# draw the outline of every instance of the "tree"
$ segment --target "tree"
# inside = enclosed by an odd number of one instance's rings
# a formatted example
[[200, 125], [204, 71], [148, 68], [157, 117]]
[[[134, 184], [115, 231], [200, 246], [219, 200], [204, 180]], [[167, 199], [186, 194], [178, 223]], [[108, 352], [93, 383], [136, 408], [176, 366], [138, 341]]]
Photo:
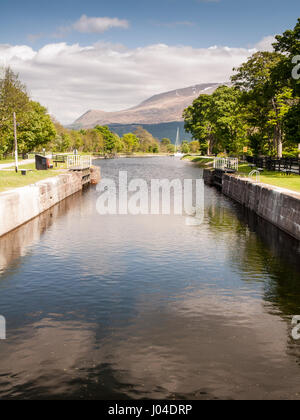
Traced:
[[[282, 126], [282, 119], [279, 115], [279, 107], [283, 106], [282, 102], [286, 92], [283, 85], [279, 83], [278, 78], [274, 79], [274, 72], [280, 64], [283, 56], [276, 52], [258, 52], [248, 59], [248, 61], [234, 71], [238, 73], [231, 78], [236, 87], [241, 90], [242, 94], [241, 99], [247, 108], [246, 116], [250, 125], [260, 132], [262, 139], [267, 137], [267, 142], [273, 137], [272, 141], [278, 157], [282, 156], [283, 133]], [[277, 103], [280, 97], [281, 104]]]
[[206, 144], [208, 156], [212, 154], [215, 143], [216, 137], [215, 139], [214, 127], [213, 123], [211, 119], [212, 103], [212, 97], [209, 95], [200, 95], [193, 103], [193, 105], [184, 110], [183, 116], [185, 121], [185, 130], [193, 135], [193, 138], [198, 140], [201, 145]]
[[160, 149], [164, 152], [168, 152], [170, 148], [171, 143], [172, 144], [170, 139], [168, 138], [163, 138], [160, 143]]
[[288, 82], [290, 87], [294, 88], [295, 95], [299, 97], [300, 93], [300, 79], [293, 78], [292, 75], [293, 68], [295, 67], [295, 63], [293, 62], [293, 58], [300, 56], [300, 19], [299, 17], [297, 23], [293, 30], [287, 30], [281, 35], [276, 35], [276, 41], [273, 45], [276, 52], [283, 54], [281, 61], [280, 72], [277, 72], [277, 78], [285, 84]]
[[0, 145], [0, 153], [7, 153], [13, 151], [13, 113], [16, 113], [18, 123], [21, 124], [25, 121], [26, 113], [30, 108], [29, 98], [27, 94], [25, 86], [21, 83], [17, 74], [15, 74], [9, 67], [4, 69], [3, 75], [0, 78], [0, 136], [1, 140]]
[[246, 129], [243, 112], [244, 112], [241, 102], [241, 95], [240, 91], [233, 87], [221, 86], [212, 94], [211, 98], [212, 104], [210, 116], [211, 121], [214, 127], [214, 133], [219, 150], [221, 149], [225, 151], [229, 154], [238, 154], [242, 153], [243, 148], [247, 142], [246, 137]]
[[198, 153], [200, 150], [200, 145], [199, 141], [193, 141], [189, 143], [189, 145], [191, 153]]
[[125, 151], [128, 153], [132, 153], [138, 150], [139, 148], [139, 140], [134, 134], [130, 133], [123, 135], [122, 142], [123, 142], [125, 147]]
[[174, 144], [170, 144], [167, 148], [167, 152], [170, 153], [175, 153], [175, 145]]
[[139, 151], [144, 152], [154, 152], [154, 150], [159, 150], [159, 144], [157, 140], [153, 137], [151, 133], [150, 133], [142, 127], [137, 127], [133, 134], [138, 138], [139, 142]]
[[189, 145], [187, 141], [183, 141], [181, 147], [181, 152], [185, 154], [188, 154], [190, 151]]
[[18, 129], [18, 140], [19, 150], [22, 152], [29, 152], [47, 144], [55, 139], [56, 135], [55, 127], [48, 113], [46, 108], [42, 106], [37, 102], [30, 101], [28, 111], [24, 114], [23, 118], [23, 122], [19, 124]]
[[161, 140], [161, 144], [164, 146], [167, 146], [171, 144], [171, 140], [168, 138], [164, 138]]
[[96, 130], [102, 135], [104, 143], [104, 151], [110, 153], [114, 152], [116, 148], [116, 146], [118, 142], [117, 136], [113, 133], [110, 130], [108, 126], [96, 126], [95, 129]]
[[221, 86], [211, 95], [201, 95], [194, 101], [192, 106], [188, 107], [184, 112], [185, 126], [186, 131], [192, 133], [194, 139], [199, 141], [201, 147], [203, 145], [207, 147], [207, 152], [210, 156], [214, 152], [223, 151], [224, 149], [228, 152], [239, 153], [246, 141], [246, 135], [242, 112], [243, 111], [240, 100], [240, 92], [236, 89], [225, 86]]
[[[287, 30], [281, 35], [276, 35], [276, 42], [273, 44], [275, 51], [283, 54], [280, 64], [273, 70], [273, 79], [280, 80], [281, 84], [289, 88], [293, 89], [293, 104], [287, 113], [284, 120], [284, 131], [286, 135], [287, 141], [291, 141], [294, 143], [298, 143], [298, 150], [300, 150], [300, 105], [299, 107], [300, 99], [300, 79], [294, 75], [294, 71], [298, 69], [295, 68], [297, 61], [299, 64], [300, 46], [300, 19], [299, 17], [297, 23], [293, 30]], [[299, 68], [297, 72], [297, 76], [299, 75]]]

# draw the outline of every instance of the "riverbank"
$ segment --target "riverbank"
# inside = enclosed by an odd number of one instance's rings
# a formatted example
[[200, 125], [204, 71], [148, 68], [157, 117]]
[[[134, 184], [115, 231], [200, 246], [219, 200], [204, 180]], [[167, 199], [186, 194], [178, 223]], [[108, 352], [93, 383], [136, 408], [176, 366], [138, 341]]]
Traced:
[[[0, 193], [0, 237], [19, 227], [43, 213], [68, 197], [82, 190], [83, 186], [86, 182], [87, 173], [79, 171], [75, 172], [64, 172], [51, 178], [49, 177], [33, 184], [3, 192]], [[92, 167], [89, 171], [89, 175], [88, 183], [97, 184], [100, 180], [100, 167]], [[48, 171], [40, 171], [45, 177]]]
[[184, 156], [182, 160], [190, 161], [191, 162], [196, 164], [200, 167], [212, 167], [213, 165], [214, 158], [205, 157], [201, 156], [197, 156], [187, 155], [188, 156]]
[[14, 170], [0, 170], [0, 192], [3, 192], [18, 188], [21, 188], [34, 183], [50, 178], [55, 177], [59, 175], [64, 172], [62, 170], [58, 170], [38, 171], [32, 170], [28, 171], [26, 176], [22, 176], [20, 170], [17, 174]]
[[[259, 216], [266, 220], [300, 241], [300, 193], [288, 189], [270, 185], [245, 178], [238, 177], [231, 174], [223, 174], [222, 187], [223, 194], [236, 201], [257, 214]], [[214, 185], [214, 171], [210, 170], [204, 170], [204, 182], [209, 185]]]
[[[271, 171], [264, 170], [264, 172], [260, 171], [260, 181], [263, 183], [282, 188], [295, 191], [300, 193], [300, 176], [296, 174], [287, 174], [283, 172], [279, 172]], [[253, 170], [253, 167], [248, 166], [248, 164], [240, 164], [239, 167], [238, 174], [248, 177], [249, 173]]]

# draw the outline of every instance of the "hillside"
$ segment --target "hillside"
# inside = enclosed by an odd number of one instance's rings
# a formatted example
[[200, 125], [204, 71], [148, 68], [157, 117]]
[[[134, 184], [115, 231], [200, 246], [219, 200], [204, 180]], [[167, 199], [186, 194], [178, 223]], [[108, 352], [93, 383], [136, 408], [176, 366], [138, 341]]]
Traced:
[[193, 100], [201, 94], [212, 94], [221, 83], [211, 83], [209, 84], [201, 84], [156, 95], [146, 100], [139, 105], [129, 109], [115, 112], [108, 112], [97, 110], [91, 110], [87, 112], [75, 121], [72, 127], [77, 129], [84, 128], [92, 128], [97, 125], [123, 125], [123, 126], [135, 124], [142, 125], [155, 125], [165, 123], [183, 122], [182, 113], [185, 108], [192, 104]]
[[156, 138], [160, 140], [164, 138], [168, 138], [175, 144], [177, 133], [178, 127], [180, 131], [180, 140], [191, 140], [192, 138], [191, 134], [186, 132], [184, 128], [184, 121], [164, 123], [156, 124], [130, 124], [126, 125], [114, 124], [110, 124], [108, 125], [111, 130], [117, 134], [122, 137], [124, 134], [128, 133], [133, 132], [140, 126], [142, 127], [150, 133]]

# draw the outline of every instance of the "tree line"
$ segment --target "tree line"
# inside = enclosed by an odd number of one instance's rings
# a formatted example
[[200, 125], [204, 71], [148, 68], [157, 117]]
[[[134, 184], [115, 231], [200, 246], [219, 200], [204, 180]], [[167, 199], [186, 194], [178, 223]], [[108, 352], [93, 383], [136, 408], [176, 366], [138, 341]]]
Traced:
[[160, 141], [155, 138], [145, 129], [139, 127], [132, 133], [128, 133], [120, 137], [106, 126], [97, 126], [92, 129], [72, 130], [64, 127], [47, 113], [47, 109], [37, 102], [32, 101], [27, 93], [26, 86], [19, 80], [19, 76], [9, 68], [5, 68], [0, 77], [0, 158], [7, 156], [14, 151], [14, 136], [13, 115], [15, 111], [17, 119], [18, 149], [20, 153], [29, 153], [35, 151], [41, 151], [44, 147], [55, 153], [64, 153], [71, 152], [76, 149], [81, 152], [105, 154], [142, 152], [147, 153], [156, 153], [161, 152], [174, 153], [174, 146], [170, 140], [166, 138]]
[[239, 67], [233, 69], [234, 73], [230, 84], [219, 87], [212, 95], [201, 95], [184, 111], [185, 129], [192, 134], [194, 139], [198, 141], [202, 152], [210, 155], [222, 153], [237, 155], [245, 154], [245, 150], [252, 155], [265, 155], [281, 157], [297, 157], [300, 151], [300, 70], [296, 65], [300, 58], [300, 17], [295, 28], [277, 36], [273, 52], [257, 52]]

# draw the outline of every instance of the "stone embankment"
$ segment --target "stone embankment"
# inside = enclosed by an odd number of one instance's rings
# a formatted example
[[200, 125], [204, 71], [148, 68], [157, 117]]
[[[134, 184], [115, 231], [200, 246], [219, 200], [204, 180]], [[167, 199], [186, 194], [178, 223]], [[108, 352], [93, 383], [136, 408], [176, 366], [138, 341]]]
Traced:
[[[61, 174], [55, 177], [44, 180], [28, 186], [0, 193], [0, 237], [22, 225], [43, 213], [68, 197], [82, 190], [83, 186], [83, 178], [82, 174], [79, 170], [78, 172], [69, 172]], [[90, 171], [90, 184], [97, 184], [100, 180], [100, 167], [92, 167]]]
[[[289, 190], [261, 183], [255, 182], [246, 178], [240, 178], [234, 175], [224, 174], [222, 182], [222, 190], [223, 194], [238, 202], [249, 209], [255, 212], [255, 213], [295, 238], [300, 240], [300, 194]], [[213, 176], [213, 171], [209, 170], [204, 170], [204, 179], [207, 185], [214, 185]]]

